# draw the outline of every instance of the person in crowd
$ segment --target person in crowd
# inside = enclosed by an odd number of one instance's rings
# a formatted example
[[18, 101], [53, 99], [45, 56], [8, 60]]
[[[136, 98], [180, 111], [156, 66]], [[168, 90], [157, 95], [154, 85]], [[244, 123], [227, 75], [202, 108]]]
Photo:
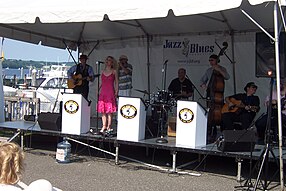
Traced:
[[0, 145], [0, 190], [11, 191], [19, 191], [23, 190], [28, 191], [50, 191], [59, 190], [61, 189], [53, 188], [50, 182], [46, 180], [42, 179], [37, 180], [33, 182], [28, 186], [24, 183], [19, 180], [21, 180], [24, 169], [24, 153], [23, 151], [18, 144], [11, 142], [1, 142]]
[[219, 61], [219, 56], [218, 56], [214, 54], [209, 57], [209, 59], [210, 67], [206, 70], [204, 74], [201, 78], [200, 80], [202, 89], [206, 91], [206, 103], [209, 110], [207, 125], [207, 142], [210, 143], [216, 140], [217, 132], [217, 126], [221, 126], [221, 115], [220, 111], [224, 103], [223, 101], [224, 99], [225, 80], [229, 80], [230, 76], [227, 71], [223, 66], [219, 65], [220, 59]]
[[118, 76], [117, 72], [114, 68], [116, 61], [112, 56], [108, 56], [105, 61], [105, 67], [101, 74], [101, 82], [99, 98], [98, 102], [97, 107], [98, 112], [102, 114], [102, 127], [100, 132], [102, 133], [106, 131], [108, 131], [108, 132], [112, 131], [112, 115], [117, 111], [116, 107], [116, 99], [118, 95]]
[[118, 62], [119, 66], [118, 70], [119, 86], [119, 90], [118, 95], [121, 96], [131, 96], [132, 82], [132, 69], [133, 71], [132, 65], [128, 63], [128, 57], [125, 55], [121, 55]]
[[186, 69], [182, 68], [181, 67], [178, 71], [178, 77], [172, 80], [168, 88], [168, 92], [169, 90], [172, 94], [173, 98], [174, 98], [177, 100], [187, 99], [193, 96], [194, 91], [192, 82], [188, 79], [186, 77]]
[[[275, 85], [273, 88], [272, 95], [272, 99], [270, 104], [270, 96], [268, 95], [265, 99], [264, 105], [267, 107], [267, 112], [257, 119], [255, 123], [256, 129], [257, 129], [258, 143], [263, 143], [265, 140], [266, 128], [268, 124], [268, 114], [269, 112], [270, 121], [269, 125], [269, 136], [272, 135], [273, 140], [277, 140], [278, 130], [278, 114], [277, 99], [278, 99], [276, 87]], [[281, 102], [281, 106], [282, 126], [282, 132], [284, 137], [286, 134], [286, 94], [286, 81], [281, 80], [280, 88], [280, 92], [281, 96], [280, 95]], [[270, 114], [269, 111], [271, 112]]]
[[222, 130], [226, 130], [226, 129], [230, 130], [237, 129], [234, 123], [234, 122], [238, 122], [241, 123], [241, 129], [248, 129], [252, 123], [254, 118], [255, 117], [257, 112], [259, 112], [260, 108], [260, 100], [258, 96], [254, 95], [255, 94], [257, 89], [257, 85], [253, 82], [248, 82], [244, 88], [245, 93], [240, 93], [230, 96], [226, 97], [225, 100], [226, 104], [224, 106], [222, 110], [222, 121], [223, 125], [222, 126]]
[[94, 81], [94, 72], [92, 66], [91, 66], [87, 64], [87, 59], [88, 59], [87, 55], [82, 54], [79, 59], [80, 61], [80, 63], [71, 67], [67, 72], [69, 80], [68, 84], [71, 89], [72, 87], [74, 93], [82, 94], [83, 97], [87, 100], [88, 100], [89, 88], [89, 83], [90, 81]]

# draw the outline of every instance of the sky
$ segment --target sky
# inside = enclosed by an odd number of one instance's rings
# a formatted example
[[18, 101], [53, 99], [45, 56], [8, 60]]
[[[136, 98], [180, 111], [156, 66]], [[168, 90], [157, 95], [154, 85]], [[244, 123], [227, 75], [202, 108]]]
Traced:
[[[23, 42], [5, 38], [3, 44], [4, 58], [7, 59], [16, 59], [27, 60], [40, 61], [61, 62], [73, 62], [72, 58], [71, 58], [69, 53], [68, 50], [64, 49], [60, 49], [48, 47], [45, 46], [28, 43]], [[77, 60], [77, 53], [73, 51], [74, 58]]]

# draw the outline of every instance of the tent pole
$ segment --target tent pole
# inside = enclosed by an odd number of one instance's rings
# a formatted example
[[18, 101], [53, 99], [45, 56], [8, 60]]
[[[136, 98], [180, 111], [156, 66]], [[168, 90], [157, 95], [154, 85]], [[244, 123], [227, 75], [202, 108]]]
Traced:
[[234, 59], [234, 34], [235, 33], [231, 32], [231, 36], [232, 50], [232, 60], [231, 65], [232, 63], [233, 77], [233, 82], [234, 90], [234, 94], [236, 94], [236, 72], [235, 67], [236, 67]]
[[[4, 97], [3, 84], [2, 69], [2, 63], [4, 59], [4, 55], [2, 55], [3, 49], [4, 36], [3, 38], [2, 36], [1, 43], [1, 47], [0, 52], [1, 50], [0, 55], [1, 53], [0, 57], [1, 55], [0, 62], [0, 78], [1, 76], [0, 83], [0, 108], [4, 108], [5, 103], [4, 102]], [[5, 116], [4, 109], [1, 109], [0, 112], [0, 122], [4, 122], [5, 120]]]
[[69, 47], [67, 45], [65, 41], [63, 39], [63, 42], [70, 55], [76, 65], [77, 63], [77, 62], [73, 56], [71, 51]]
[[276, 81], [277, 97], [278, 117], [278, 128], [279, 146], [279, 153], [280, 173], [280, 182], [281, 190], [284, 190], [284, 181], [283, 166], [282, 137], [282, 125], [281, 106], [281, 100], [280, 81], [280, 69], [279, 50], [279, 42], [278, 13], [278, 2], [274, 1], [273, 15], [274, 17], [274, 37], [273, 37], [260, 25], [243, 10], [241, 8], [242, 13], [245, 15], [256, 25], [270, 38], [275, 42], [275, 50], [276, 70]]
[[[149, 93], [150, 91], [150, 36], [151, 35], [147, 34], [147, 68], [148, 82], [148, 86], [147, 88]], [[149, 95], [149, 101], [150, 99], [150, 93]]]
[[276, 0], [274, 4], [274, 9], [273, 13], [274, 15], [274, 23], [275, 43], [275, 49], [276, 69], [276, 79], [277, 83], [276, 84], [277, 93], [277, 97], [278, 117], [278, 126], [279, 146], [279, 153], [280, 171], [280, 183], [281, 189], [279, 190], [284, 190], [284, 184], [283, 165], [283, 159], [282, 140], [282, 125], [281, 106], [281, 102], [280, 83], [280, 68], [279, 49], [279, 43], [278, 16], [278, 4]]

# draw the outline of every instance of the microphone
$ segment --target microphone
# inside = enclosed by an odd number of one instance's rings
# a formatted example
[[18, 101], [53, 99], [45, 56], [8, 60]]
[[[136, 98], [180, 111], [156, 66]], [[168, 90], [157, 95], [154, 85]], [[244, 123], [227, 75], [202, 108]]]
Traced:
[[103, 64], [105, 62], [101, 61], [97, 61], [96, 64]]
[[218, 55], [218, 56], [222, 56], [227, 48], [228, 48], [228, 43], [227, 42], [223, 42], [223, 47], [220, 51]]
[[165, 68], [168, 61], [169, 60], [165, 60], [164, 65], [163, 63], [162, 73], [166, 72], [165, 71]]

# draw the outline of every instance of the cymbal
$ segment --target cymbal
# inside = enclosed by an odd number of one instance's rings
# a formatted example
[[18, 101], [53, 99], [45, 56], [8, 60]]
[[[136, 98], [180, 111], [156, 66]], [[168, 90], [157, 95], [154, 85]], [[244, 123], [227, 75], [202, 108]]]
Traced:
[[150, 94], [147, 90], [143, 90], [135, 89], [133, 90], [146, 94]]

